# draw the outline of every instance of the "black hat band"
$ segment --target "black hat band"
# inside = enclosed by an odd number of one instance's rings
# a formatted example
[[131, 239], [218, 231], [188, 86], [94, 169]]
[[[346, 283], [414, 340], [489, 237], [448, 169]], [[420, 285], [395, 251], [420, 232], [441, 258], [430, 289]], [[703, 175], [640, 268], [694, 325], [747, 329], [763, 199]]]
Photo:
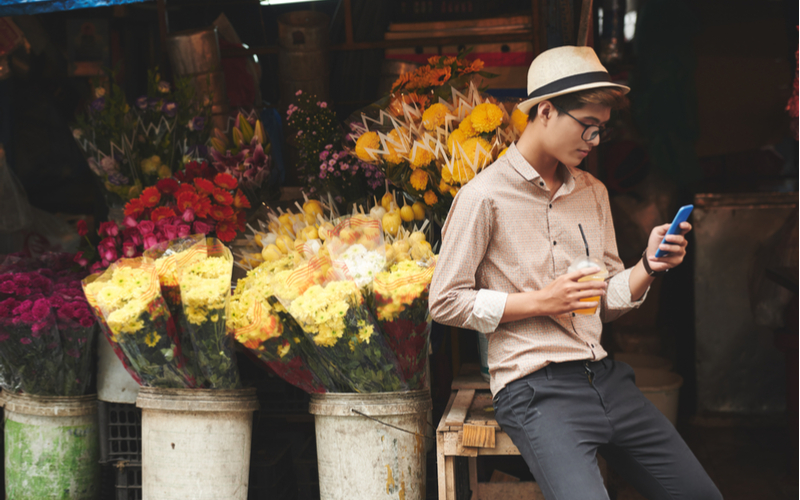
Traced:
[[571, 88], [586, 84], [602, 82], [611, 82], [611, 77], [606, 71], [595, 71], [574, 75], [560, 79], [538, 88], [529, 94], [527, 98], [531, 99], [559, 92]]

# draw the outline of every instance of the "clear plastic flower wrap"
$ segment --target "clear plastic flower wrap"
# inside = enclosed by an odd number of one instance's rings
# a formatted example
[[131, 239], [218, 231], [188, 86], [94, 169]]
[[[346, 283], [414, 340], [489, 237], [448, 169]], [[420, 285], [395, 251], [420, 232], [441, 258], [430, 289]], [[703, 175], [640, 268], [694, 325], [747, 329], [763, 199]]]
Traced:
[[178, 262], [182, 262], [189, 257], [189, 250], [196, 245], [205, 241], [205, 235], [192, 235], [185, 238], [180, 238], [168, 241], [160, 242], [144, 252], [144, 256], [154, 261], [160, 284], [162, 295], [169, 309], [180, 343], [182, 352], [186, 360], [187, 371], [195, 378], [198, 386], [203, 386], [204, 379], [193, 346], [181, 298], [181, 293], [178, 278]]
[[161, 292], [154, 261], [143, 257], [132, 259], [120, 259], [100, 275], [92, 275], [83, 281], [84, 292], [112, 346], [118, 347], [115, 352], [124, 354], [125, 362], [136, 375], [135, 380], [145, 386], [167, 388], [191, 388], [195, 386], [195, 381], [187, 370], [171, 315]]
[[404, 376], [411, 391], [427, 387], [426, 366], [429, 344], [429, 338], [432, 322], [428, 306], [428, 295], [436, 261], [435, 257], [423, 262], [408, 260], [395, 264], [388, 270], [377, 275], [373, 283], [374, 299], [373, 305], [376, 318], [390, 346], [396, 354]]
[[177, 262], [177, 272], [183, 308], [197, 363], [205, 380], [204, 386], [215, 389], [233, 389], [239, 387], [240, 381], [234, 348], [234, 340], [226, 328], [227, 310], [231, 294], [231, 283], [233, 267], [233, 257], [230, 250], [216, 238], [207, 238], [196, 244], [188, 250], [182, 259]]
[[396, 357], [379, 330], [356, 283], [347, 277], [344, 272], [326, 257], [319, 256], [310, 260], [308, 264], [293, 271], [286, 276], [284, 289], [276, 294], [291, 315], [295, 318], [324, 360], [343, 391], [364, 393], [402, 391], [408, 388]]
[[360, 288], [371, 284], [375, 275], [383, 270], [386, 263], [383, 232], [379, 221], [368, 216], [362, 215], [341, 218], [328, 236], [327, 247], [332, 261]]

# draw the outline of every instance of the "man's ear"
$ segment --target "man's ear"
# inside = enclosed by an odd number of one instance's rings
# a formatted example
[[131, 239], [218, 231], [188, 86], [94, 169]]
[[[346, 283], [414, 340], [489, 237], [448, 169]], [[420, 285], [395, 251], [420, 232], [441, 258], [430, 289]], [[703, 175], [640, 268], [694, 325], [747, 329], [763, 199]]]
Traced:
[[538, 114], [546, 119], [553, 117], [555, 113], [557, 113], [552, 103], [548, 100], [544, 100], [539, 103]]

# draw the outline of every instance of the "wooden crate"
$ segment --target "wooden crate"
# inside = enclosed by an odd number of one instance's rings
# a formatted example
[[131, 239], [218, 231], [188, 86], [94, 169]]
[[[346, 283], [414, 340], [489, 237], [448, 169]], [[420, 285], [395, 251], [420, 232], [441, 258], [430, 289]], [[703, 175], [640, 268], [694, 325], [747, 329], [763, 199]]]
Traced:
[[[461, 498], [456, 499], [456, 457], [467, 457], [471, 495], [470, 500], [545, 500], [541, 490], [534, 481], [501, 482], [478, 482], [477, 471], [477, 457], [500, 455], [520, 455], [519, 450], [502, 430], [495, 419], [491, 393], [488, 384], [479, 373], [457, 376], [452, 385], [453, 392], [437, 429], [437, 459], [439, 500], [466, 500]], [[486, 437], [478, 446], [463, 446], [464, 425], [478, 426]], [[599, 455], [598, 460], [602, 476], [606, 479], [606, 463]], [[493, 431], [494, 439], [490, 439]]]

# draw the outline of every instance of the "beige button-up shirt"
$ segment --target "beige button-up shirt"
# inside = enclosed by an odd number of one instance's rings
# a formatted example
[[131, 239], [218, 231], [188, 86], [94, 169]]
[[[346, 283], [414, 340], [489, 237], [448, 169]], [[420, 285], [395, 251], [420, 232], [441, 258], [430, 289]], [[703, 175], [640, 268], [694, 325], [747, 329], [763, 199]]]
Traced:
[[[538, 173], [512, 145], [505, 154], [462, 188], [456, 196], [442, 232], [443, 241], [430, 291], [429, 305], [433, 318], [440, 323], [477, 330], [488, 336], [488, 358], [492, 393], [497, 394], [506, 384], [555, 362], [603, 359], [607, 354], [599, 343], [603, 324], [642, 304], [646, 295], [636, 302], [631, 300], [629, 284], [630, 269], [625, 270], [618, 256], [607, 191], [603, 184], [591, 175], [578, 169], [559, 166], [562, 184], [555, 194], [551, 193]], [[542, 289], [566, 271], [573, 259], [586, 253], [578, 224], [584, 229], [591, 255], [602, 259], [609, 272], [608, 290], [595, 315], [568, 314], [536, 317], [500, 324], [508, 294]]]

